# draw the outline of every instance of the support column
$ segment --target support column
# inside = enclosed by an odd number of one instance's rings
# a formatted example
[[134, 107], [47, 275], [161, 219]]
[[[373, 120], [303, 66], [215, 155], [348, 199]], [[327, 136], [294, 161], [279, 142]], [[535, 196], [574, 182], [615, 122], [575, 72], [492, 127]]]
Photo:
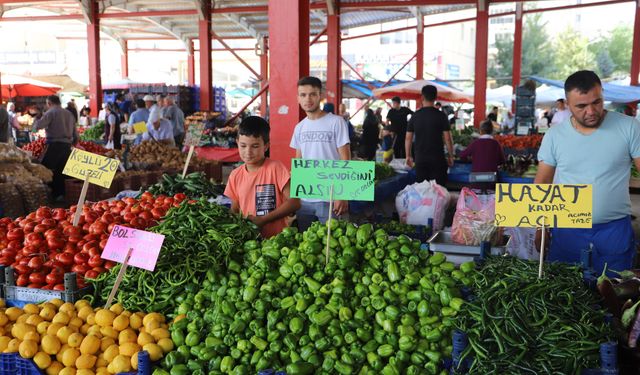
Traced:
[[297, 83], [298, 79], [309, 74], [309, 24], [310, 4], [308, 0], [269, 0], [268, 7], [270, 47], [270, 82], [269, 87], [271, 135], [271, 158], [281, 161], [290, 168], [290, 159], [295, 156], [295, 151], [289, 147], [294, 128], [299, 121], [305, 116], [297, 101]]
[[[515, 95], [517, 87], [520, 85], [522, 64], [522, 45], [523, 23], [523, 3], [519, 2], [516, 5], [515, 30], [514, 31], [514, 41], [512, 65], [512, 82], [513, 94]], [[512, 100], [512, 111], [515, 111], [515, 100]]]
[[200, 111], [210, 111], [213, 107], [213, 93], [211, 47], [212, 44], [211, 39], [212, 35], [211, 30], [211, 5], [210, 1], [200, 1], [202, 9], [198, 25], [199, 34], [200, 80]]
[[630, 84], [635, 86], [639, 85], [640, 63], [640, 0], [636, 0], [635, 16], [633, 40], [632, 49], [632, 55], [630, 71]]
[[122, 48], [123, 50], [121, 56], [121, 77], [124, 79], [128, 77], [129, 75], [128, 52], [128, 43], [125, 39], [125, 41], [122, 41]]
[[336, 114], [338, 114], [339, 109], [342, 99], [341, 76], [341, 65], [342, 67], [341, 51], [340, 12], [338, 3], [329, 8], [334, 11], [327, 16], [327, 81], [326, 86], [327, 102], [334, 104]]
[[[268, 37], [264, 36], [260, 42], [260, 47], [261, 52], [260, 59], [260, 72], [261, 80], [260, 85], [261, 89], [267, 85], [269, 81], [269, 50]], [[267, 117], [268, 103], [268, 93], [266, 90], [261, 96], [260, 112], [262, 117], [265, 118]]]
[[422, 13], [419, 11], [416, 12], [417, 17], [417, 21], [416, 50], [416, 80], [420, 80], [424, 79], [424, 19]]
[[477, 5], [476, 28], [475, 57], [474, 97], [474, 125], [477, 129], [486, 116], [486, 99], [487, 77], [488, 47], [488, 4], [487, 0], [478, 0]]
[[98, 12], [99, 7], [97, 1], [90, 0], [86, 2], [88, 18], [87, 29], [87, 33], [89, 77], [89, 93], [91, 117], [97, 117], [102, 105], [101, 69], [100, 64], [100, 36]]
[[188, 85], [192, 87], [193, 86], [195, 85], [195, 63], [194, 50], [193, 41], [190, 41], [189, 50], [189, 52], [187, 58], [187, 75]]

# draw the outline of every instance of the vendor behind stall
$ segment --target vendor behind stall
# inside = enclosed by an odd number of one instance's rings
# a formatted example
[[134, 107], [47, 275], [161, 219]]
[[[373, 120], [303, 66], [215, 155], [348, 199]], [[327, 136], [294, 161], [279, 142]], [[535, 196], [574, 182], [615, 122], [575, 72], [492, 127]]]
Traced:
[[171, 145], [175, 145], [173, 129], [171, 122], [161, 117], [160, 109], [152, 110], [151, 108], [149, 118], [147, 124], [147, 132], [143, 134], [143, 140], [147, 140], [151, 139], [159, 142]]
[[480, 138], [473, 141], [460, 155], [461, 159], [468, 160], [470, 157], [472, 161], [472, 172], [498, 172], [498, 166], [505, 162], [505, 158], [502, 146], [492, 137], [493, 129], [493, 125], [491, 120], [487, 119], [481, 123], [480, 128], [481, 134]]
[[[591, 258], [593, 268], [600, 273], [606, 263], [609, 269], [624, 270], [631, 268], [635, 254], [635, 244], [630, 215], [631, 207], [629, 192], [630, 171], [632, 162], [640, 169], [640, 123], [632, 117], [604, 110], [604, 101], [601, 81], [593, 71], [578, 71], [567, 78], [564, 88], [571, 116], [551, 128], [544, 138], [538, 154], [539, 163], [535, 183], [542, 184], [593, 184], [593, 194], [592, 229], [554, 228], [551, 232], [551, 242], [548, 260], [579, 263], [582, 250], [592, 248]], [[541, 237], [538, 231], [537, 240]]]

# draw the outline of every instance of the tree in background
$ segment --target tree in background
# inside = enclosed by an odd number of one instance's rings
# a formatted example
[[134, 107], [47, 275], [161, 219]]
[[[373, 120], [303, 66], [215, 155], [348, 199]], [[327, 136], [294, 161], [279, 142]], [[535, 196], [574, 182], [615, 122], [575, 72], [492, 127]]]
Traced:
[[590, 51], [596, 55], [596, 60], [598, 73], [604, 78], [609, 78], [615, 75], [620, 75], [625, 76], [629, 74], [633, 39], [633, 32], [631, 27], [627, 25], [618, 25], [607, 34], [599, 37], [589, 45]]
[[553, 45], [555, 52], [555, 60], [556, 70], [549, 76], [559, 80], [563, 80], [576, 71], [585, 69], [592, 70], [596, 68], [596, 60], [594, 54], [589, 48], [589, 40], [570, 26], [564, 32], [556, 36]]

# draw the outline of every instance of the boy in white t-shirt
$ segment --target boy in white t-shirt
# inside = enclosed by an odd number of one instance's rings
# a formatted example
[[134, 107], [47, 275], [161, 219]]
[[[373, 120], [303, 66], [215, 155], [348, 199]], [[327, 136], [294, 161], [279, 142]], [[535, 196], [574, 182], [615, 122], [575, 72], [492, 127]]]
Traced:
[[[349, 135], [347, 125], [343, 118], [321, 110], [320, 105], [322, 97], [322, 83], [317, 77], [306, 77], [299, 80], [297, 85], [298, 103], [307, 115], [295, 128], [290, 147], [296, 149], [296, 158], [319, 160], [351, 160]], [[301, 199], [301, 209], [297, 212], [298, 225], [300, 230], [306, 230], [315, 218], [324, 223], [329, 217], [329, 202], [312, 199]], [[335, 201], [333, 213], [338, 216], [348, 213], [348, 201]]]

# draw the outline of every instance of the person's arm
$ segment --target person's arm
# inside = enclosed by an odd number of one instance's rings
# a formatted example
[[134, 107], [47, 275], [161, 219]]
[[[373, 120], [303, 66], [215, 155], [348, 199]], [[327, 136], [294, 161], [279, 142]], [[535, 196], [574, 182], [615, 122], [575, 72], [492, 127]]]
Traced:
[[405, 147], [406, 159], [406, 163], [409, 167], [413, 167], [414, 162], [413, 161], [413, 157], [411, 153], [413, 138], [414, 133], [411, 131], [407, 131], [405, 137]]
[[46, 129], [50, 126], [51, 120], [51, 116], [47, 116], [46, 112], [44, 115], [40, 112], [38, 116], [40, 116], [41, 117], [36, 117], [32, 127], [34, 132], [35, 132], [41, 129]]
[[[534, 182], [536, 184], [552, 184], [553, 182], [556, 168], [541, 161], [538, 164], [538, 168]], [[634, 163], [635, 161], [638, 166], [638, 159], [634, 159]]]
[[235, 200], [232, 200], [232, 205], [231, 203], [230, 211], [235, 214], [239, 213], [240, 209], [239, 204], [239, 202]]
[[302, 158], [301, 150], [300, 149], [296, 149], [296, 153], [295, 158], [299, 158], [298, 159]]
[[76, 145], [78, 143], [79, 139], [79, 134], [77, 130], [77, 128], [74, 123], [72, 137], [72, 145]]
[[290, 198], [290, 182], [287, 182], [282, 191], [283, 201], [281, 205], [274, 210], [263, 216], [250, 216], [249, 219], [260, 228], [269, 223], [280, 219], [288, 216], [296, 212], [301, 206], [300, 200], [296, 198]]
[[115, 116], [113, 116], [113, 122], [111, 115], [110, 115], [107, 120], [108, 121], [110, 125], [109, 130], [108, 141], [113, 141], [113, 139], [115, 132], [115, 126], [119, 126], [120, 125], [116, 125]]
[[450, 131], [444, 131], [443, 133], [444, 141], [446, 145], [448, 152], [448, 156], [447, 160], [449, 166], [453, 166], [454, 162], [454, 158], [453, 143], [451, 133]]
[[460, 159], [464, 161], [467, 161], [470, 156], [471, 158], [473, 154], [473, 150], [475, 147], [475, 141], [474, 141], [463, 151], [462, 151], [460, 155]]
[[351, 160], [351, 153], [350, 144], [346, 144], [338, 148], [338, 152], [341, 160]]

